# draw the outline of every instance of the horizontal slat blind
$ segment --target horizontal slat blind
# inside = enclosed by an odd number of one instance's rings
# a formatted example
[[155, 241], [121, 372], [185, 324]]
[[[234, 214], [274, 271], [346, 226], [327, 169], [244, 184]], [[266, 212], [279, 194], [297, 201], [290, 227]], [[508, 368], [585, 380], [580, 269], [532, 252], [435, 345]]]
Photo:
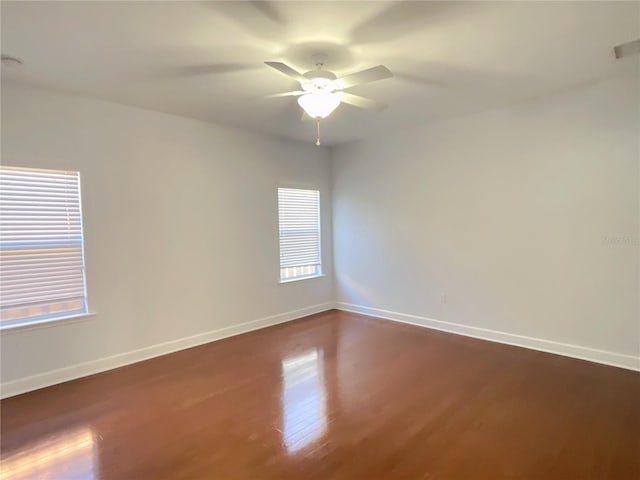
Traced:
[[320, 206], [319, 191], [287, 188], [278, 188], [279, 219], [280, 257], [280, 276], [282, 280], [318, 275], [321, 273], [320, 236]]
[[87, 308], [84, 267], [82, 225], [80, 195], [80, 180], [78, 172], [39, 170], [0, 166], [0, 323], [4, 325], [85, 313]]

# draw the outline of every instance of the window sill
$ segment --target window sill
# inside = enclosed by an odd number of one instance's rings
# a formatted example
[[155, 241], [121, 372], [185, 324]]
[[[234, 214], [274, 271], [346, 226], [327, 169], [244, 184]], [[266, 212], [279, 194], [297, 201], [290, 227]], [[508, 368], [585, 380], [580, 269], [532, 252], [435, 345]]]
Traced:
[[85, 313], [50, 319], [44, 319], [40, 320], [13, 324], [4, 326], [0, 326], [0, 333], [5, 334], [16, 332], [21, 332], [34, 329], [46, 328], [66, 324], [75, 323], [95, 316], [96, 312], [89, 312]]
[[305, 280], [324, 277], [327, 276], [324, 274], [320, 274], [316, 275], [306, 276], [282, 280], [278, 280], [280, 281], [277, 283], [283, 284], [295, 282]]

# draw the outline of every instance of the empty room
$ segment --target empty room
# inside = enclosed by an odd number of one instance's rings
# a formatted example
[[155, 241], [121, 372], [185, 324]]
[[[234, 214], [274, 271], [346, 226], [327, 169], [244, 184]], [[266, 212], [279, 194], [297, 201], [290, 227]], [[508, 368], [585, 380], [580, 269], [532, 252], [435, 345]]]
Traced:
[[640, 2], [276, 1], [1, 1], [0, 318], [0, 479], [97, 480], [436, 480], [640, 480]]

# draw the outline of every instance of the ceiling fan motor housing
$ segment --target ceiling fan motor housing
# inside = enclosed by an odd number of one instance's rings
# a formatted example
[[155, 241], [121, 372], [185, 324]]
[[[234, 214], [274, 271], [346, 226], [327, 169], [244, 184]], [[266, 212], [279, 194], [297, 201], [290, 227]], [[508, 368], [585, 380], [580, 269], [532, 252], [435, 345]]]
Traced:
[[329, 71], [323, 70], [313, 70], [305, 73], [303, 76], [310, 80], [306, 81], [301, 81], [301, 86], [303, 90], [310, 92], [324, 90], [334, 90], [335, 88], [334, 82], [337, 78], [335, 74]]

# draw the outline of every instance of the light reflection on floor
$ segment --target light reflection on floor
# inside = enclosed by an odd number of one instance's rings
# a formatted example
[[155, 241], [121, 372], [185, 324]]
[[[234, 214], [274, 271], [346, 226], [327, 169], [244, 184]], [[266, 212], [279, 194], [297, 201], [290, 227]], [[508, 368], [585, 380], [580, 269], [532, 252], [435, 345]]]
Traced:
[[326, 408], [326, 393], [324, 379], [322, 351], [314, 350], [282, 361], [283, 389], [282, 401], [283, 405], [283, 440], [288, 452], [294, 453], [303, 449], [324, 435], [327, 427]]
[[28, 448], [2, 458], [0, 465], [0, 480], [52, 479], [77, 480], [94, 480], [94, 436], [89, 428], [73, 430], [56, 437], [41, 441]]

